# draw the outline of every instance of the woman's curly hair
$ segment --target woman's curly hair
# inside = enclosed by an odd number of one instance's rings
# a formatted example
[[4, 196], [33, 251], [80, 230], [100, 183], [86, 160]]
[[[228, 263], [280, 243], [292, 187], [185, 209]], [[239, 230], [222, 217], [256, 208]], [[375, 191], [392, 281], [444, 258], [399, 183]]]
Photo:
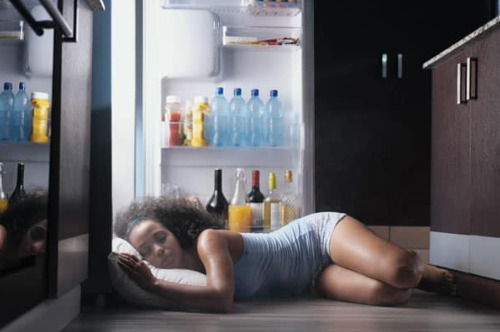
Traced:
[[142, 221], [147, 220], [152, 220], [158, 222], [174, 234], [183, 249], [190, 249], [194, 247], [196, 239], [201, 232], [206, 229], [218, 229], [223, 228], [216, 221], [201, 205], [198, 201], [187, 198], [172, 198], [162, 196], [158, 197], [147, 197], [143, 199], [132, 202], [125, 210], [118, 213], [115, 219], [114, 231], [117, 236], [128, 241], [128, 237], [131, 229]]

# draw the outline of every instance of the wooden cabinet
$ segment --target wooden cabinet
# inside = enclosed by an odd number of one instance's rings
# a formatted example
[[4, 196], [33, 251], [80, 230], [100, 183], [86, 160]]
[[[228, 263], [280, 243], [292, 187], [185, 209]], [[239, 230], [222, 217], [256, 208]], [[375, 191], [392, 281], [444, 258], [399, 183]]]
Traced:
[[462, 271], [500, 280], [500, 176], [500, 66], [500, 19], [496, 18], [487, 30], [478, 34], [463, 46], [452, 50], [453, 54], [431, 64], [432, 68], [432, 167], [431, 196], [431, 263]]
[[401, 1], [385, 0], [381, 1], [316, 1], [315, 6], [316, 102], [315, 125], [315, 196], [317, 211], [343, 211], [371, 225], [429, 226], [430, 197], [430, 156], [431, 122], [430, 73], [422, 70], [423, 62], [490, 19], [489, 0], [470, 1], [470, 6], [458, 6], [452, 1], [423, 1], [412, 7]]

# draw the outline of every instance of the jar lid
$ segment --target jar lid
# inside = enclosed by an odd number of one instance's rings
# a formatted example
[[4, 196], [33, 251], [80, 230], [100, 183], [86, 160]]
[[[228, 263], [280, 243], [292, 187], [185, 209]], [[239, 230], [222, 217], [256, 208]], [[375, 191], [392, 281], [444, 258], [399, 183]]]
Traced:
[[40, 92], [32, 92], [31, 94], [31, 98], [34, 99], [44, 99], [48, 100], [49, 99], [49, 95], [48, 93]]
[[197, 103], [208, 103], [208, 97], [204, 96], [195, 96], [194, 102]]
[[181, 97], [179, 96], [174, 95], [170, 95], [166, 97], [166, 103], [181, 103]]

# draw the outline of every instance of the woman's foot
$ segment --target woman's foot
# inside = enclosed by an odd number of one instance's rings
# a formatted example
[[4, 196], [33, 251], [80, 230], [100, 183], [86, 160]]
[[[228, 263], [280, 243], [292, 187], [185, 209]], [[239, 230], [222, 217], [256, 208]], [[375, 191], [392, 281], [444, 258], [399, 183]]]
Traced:
[[453, 274], [447, 270], [443, 269], [430, 265], [426, 265], [423, 276], [417, 288], [425, 291], [434, 292], [440, 294], [446, 295], [457, 296], [457, 285], [456, 280]]

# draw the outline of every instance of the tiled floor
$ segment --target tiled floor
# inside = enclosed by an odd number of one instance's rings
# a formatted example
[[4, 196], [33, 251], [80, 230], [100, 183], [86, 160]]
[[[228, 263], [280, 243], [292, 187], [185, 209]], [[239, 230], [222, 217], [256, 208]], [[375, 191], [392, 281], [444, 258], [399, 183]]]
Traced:
[[500, 331], [500, 312], [454, 298], [446, 298], [417, 290], [410, 302], [400, 307], [378, 307], [340, 302], [313, 297], [308, 297], [281, 299], [263, 299], [236, 303], [232, 313], [224, 314], [189, 313], [139, 309], [127, 307], [117, 308], [85, 308], [83, 313], [66, 328], [64, 332], [99, 331], [118, 331], [122, 332], [143, 331], [259, 331], [358, 331], [362, 332], [389, 331], [465, 331], [469, 332]]

